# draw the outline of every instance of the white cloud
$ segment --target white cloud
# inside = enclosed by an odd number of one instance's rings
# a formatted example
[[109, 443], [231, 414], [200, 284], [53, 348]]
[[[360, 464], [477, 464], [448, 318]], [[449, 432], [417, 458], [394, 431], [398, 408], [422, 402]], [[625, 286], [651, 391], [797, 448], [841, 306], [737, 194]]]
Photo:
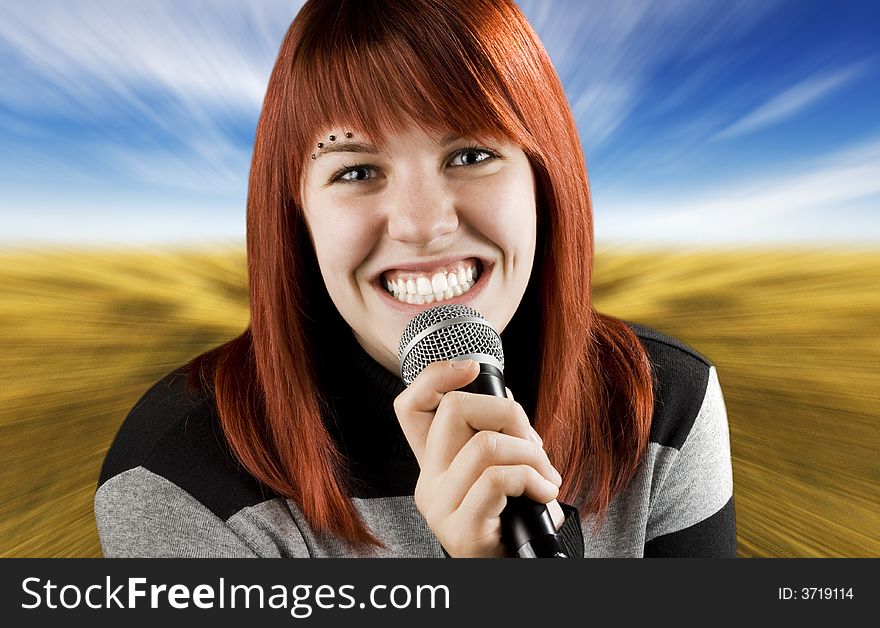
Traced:
[[[877, 241], [880, 236], [880, 139], [876, 139], [848, 148], [819, 161], [801, 164], [797, 170], [785, 175], [732, 182], [709, 195], [659, 198], [643, 194], [638, 198], [596, 200], [596, 232], [599, 239], [682, 242], [757, 242], [835, 237], [856, 241]], [[845, 223], [847, 210], [859, 211], [860, 219], [850, 224]], [[866, 208], [872, 207], [873, 218], [865, 219]]]
[[221, 106], [225, 103], [259, 106], [274, 55], [283, 31], [298, 9], [296, 2], [240, 2], [184, 3], [158, 0], [148, 3], [80, 2], [13, 3], [6, 6], [0, 24], [0, 49], [15, 60], [7, 80], [0, 84], [0, 99], [14, 105], [31, 107], [43, 111], [77, 104], [96, 109], [127, 106], [144, 107], [144, 90], [172, 93], [183, 102]]
[[[237, 190], [245, 183], [250, 149], [240, 137], [242, 119], [257, 119], [271, 68], [284, 33], [302, 2], [277, 0], [254, 2], [223, 0], [196, 3], [159, 0], [143, 3], [80, 0], [73, 2], [59, 0], [36, 3], [8, 3], [0, 9], [0, 55], [5, 59], [4, 79], [0, 84], [0, 96], [16, 153], [28, 155], [40, 172], [71, 169], [87, 178], [122, 179], [213, 191], [219, 186]], [[84, 159], [70, 160], [79, 148]], [[18, 157], [8, 166], [21, 170]]]
[[832, 72], [825, 72], [802, 81], [784, 91], [758, 107], [717, 134], [714, 139], [725, 139], [749, 133], [789, 118], [819, 101], [833, 92], [847, 85], [864, 73], [867, 68], [866, 63], [860, 63]]
[[599, 85], [593, 85], [583, 90], [571, 105], [572, 114], [579, 123], [583, 144], [591, 149], [595, 149], [613, 134], [626, 118], [634, 100], [636, 88], [632, 83], [609, 81]]
[[671, 58], [682, 59], [693, 56], [723, 40], [734, 39], [749, 30], [774, 8], [775, 1], [741, 0], [722, 3], [707, 3], [702, 0], [672, 0], [657, 2], [625, 0], [610, 2], [605, 0], [554, 2], [547, 0], [520, 0], [519, 4], [544, 44], [567, 90], [575, 118], [583, 135], [584, 144], [592, 151], [612, 137], [639, 104], [639, 98], [648, 92], [647, 84], [656, 68]]
[[145, 196], [136, 189], [108, 189], [79, 186], [65, 198], [59, 198], [51, 189], [31, 189], [29, 193], [6, 199], [0, 209], [0, 249], [4, 249], [63, 243], [78, 244], [128, 244], [174, 242], [203, 242], [230, 239], [243, 239], [245, 234], [245, 220], [244, 197], [208, 196], [201, 192], [187, 195]]

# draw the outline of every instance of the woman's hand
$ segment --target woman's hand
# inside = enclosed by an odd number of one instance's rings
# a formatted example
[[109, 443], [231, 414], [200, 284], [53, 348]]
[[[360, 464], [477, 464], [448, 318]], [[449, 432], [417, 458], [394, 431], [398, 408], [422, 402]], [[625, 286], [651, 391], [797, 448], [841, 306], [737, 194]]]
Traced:
[[494, 557], [506, 555], [501, 540], [499, 515], [506, 505], [507, 497], [523, 495], [542, 503], [552, 502], [550, 510], [557, 528], [561, 525], [562, 512], [555, 500], [562, 479], [550, 462], [522, 407], [511, 398], [502, 398], [456, 391], [472, 381], [479, 372], [478, 363], [469, 360], [436, 362], [425, 368], [408, 388], [395, 400], [394, 408], [405, 435], [418, 461], [421, 470], [415, 491], [415, 503], [432, 531], [449, 554], [456, 557]]

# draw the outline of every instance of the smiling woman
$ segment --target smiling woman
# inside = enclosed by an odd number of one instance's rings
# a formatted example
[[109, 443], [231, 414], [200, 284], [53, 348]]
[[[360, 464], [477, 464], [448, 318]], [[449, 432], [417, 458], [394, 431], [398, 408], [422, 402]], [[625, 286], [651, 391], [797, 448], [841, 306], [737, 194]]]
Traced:
[[[309, 0], [288, 31], [271, 77], [257, 131], [249, 186], [247, 232], [251, 322], [244, 334], [169, 375], [146, 393], [124, 422], [104, 464], [94, 507], [106, 555], [269, 556], [505, 556], [499, 517], [509, 497], [524, 496], [547, 505], [568, 556], [733, 555], [735, 538], [726, 415], [714, 366], [680, 342], [643, 327], [624, 323], [594, 311], [590, 296], [593, 252], [592, 212], [583, 153], [562, 87], [541, 44], [513, 1]], [[504, 338], [508, 399], [460, 392], [478, 373], [469, 361], [432, 363], [404, 390], [394, 353], [409, 319], [437, 302], [466, 304], [482, 313]]]
[[[414, 124], [405, 130], [388, 133], [381, 151], [356, 144], [358, 164], [350, 165], [352, 146], [343, 141], [309, 165], [303, 175], [302, 198], [305, 219], [329, 296], [369, 355], [392, 372], [396, 370], [398, 341], [407, 322], [427, 304], [459, 301], [477, 309], [498, 329], [504, 329], [514, 314], [525, 291], [533, 267], [536, 233], [535, 191], [530, 161], [519, 146], [504, 140], [478, 142], [451, 134], [448, 138], [432, 137]], [[330, 131], [325, 137], [336, 137], [343, 133]], [[362, 131], [345, 133], [360, 138]]]

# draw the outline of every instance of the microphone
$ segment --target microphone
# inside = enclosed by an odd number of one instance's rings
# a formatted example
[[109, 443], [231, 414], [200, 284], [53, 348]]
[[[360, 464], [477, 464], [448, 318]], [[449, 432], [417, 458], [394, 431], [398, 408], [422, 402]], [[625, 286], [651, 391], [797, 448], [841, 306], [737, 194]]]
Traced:
[[[476, 379], [460, 390], [472, 393], [506, 397], [503, 374], [504, 358], [500, 335], [476, 309], [457, 304], [444, 304], [427, 309], [415, 316], [407, 325], [400, 340], [399, 351], [400, 373], [405, 384], [409, 386], [423, 369], [433, 362], [458, 359], [471, 359], [479, 363], [480, 372]], [[567, 557], [546, 505], [523, 496], [509, 497], [500, 517], [502, 542], [511, 553], [521, 558], [563, 558]]]

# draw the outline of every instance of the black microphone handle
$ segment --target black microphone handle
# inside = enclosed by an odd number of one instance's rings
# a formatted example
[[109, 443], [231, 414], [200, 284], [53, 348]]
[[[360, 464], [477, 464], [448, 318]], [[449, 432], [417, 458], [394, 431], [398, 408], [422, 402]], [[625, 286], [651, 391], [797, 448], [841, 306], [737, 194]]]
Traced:
[[[502, 542], [512, 553], [522, 558], [566, 558], [567, 556], [557, 533], [547, 506], [524, 496], [508, 497], [507, 504], [500, 516], [501, 522]], [[480, 373], [470, 384], [458, 390], [466, 392], [502, 397], [507, 397], [502, 371], [493, 365], [480, 362]]]

